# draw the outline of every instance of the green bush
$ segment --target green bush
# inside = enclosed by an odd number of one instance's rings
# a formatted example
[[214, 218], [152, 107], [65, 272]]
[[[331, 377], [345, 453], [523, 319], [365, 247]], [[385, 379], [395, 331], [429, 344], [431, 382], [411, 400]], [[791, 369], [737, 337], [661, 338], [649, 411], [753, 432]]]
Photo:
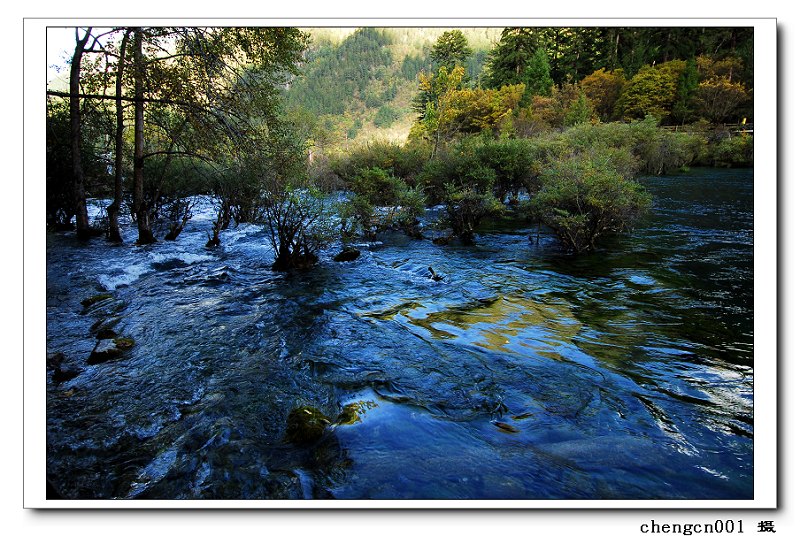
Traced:
[[452, 184], [447, 184], [445, 193], [446, 219], [447, 225], [451, 228], [453, 235], [459, 237], [464, 244], [474, 244], [474, 231], [485, 217], [501, 215], [504, 211], [504, 207], [491, 191], [487, 190], [482, 192], [475, 186], [470, 185], [459, 188]]
[[417, 238], [421, 238], [422, 236], [419, 217], [424, 214], [426, 200], [423, 190], [419, 187], [408, 187], [401, 193], [399, 202], [400, 209], [396, 219], [397, 224], [407, 235]]
[[604, 237], [627, 230], [650, 206], [650, 198], [641, 185], [625, 177], [617, 171], [609, 153], [597, 149], [590, 153], [582, 153], [560, 162], [555, 163], [543, 173], [541, 190], [533, 196], [529, 204], [534, 218], [551, 228], [565, 246], [573, 252], [580, 253], [595, 249], [599, 241]]
[[408, 182], [412, 182], [422, 170], [431, 150], [426, 146], [418, 142], [414, 144], [401, 145], [396, 143], [379, 141], [360, 146], [353, 150], [346, 156], [339, 157], [331, 161], [331, 170], [346, 183], [351, 183], [365, 169], [376, 167], [381, 168], [391, 175], [402, 179]]
[[378, 166], [364, 169], [355, 177], [350, 185], [351, 192], [347, 200], [340, 205], [339, 211], [342, 222], [341, 230], [343, 238], [352, 238], [360, 231], [366, 237], [374, 239], [378, 232], [397, 227], [412, 236], [420, 237], [418, 217], [424, 212], [424, 195], [421, 189], [409, 187], [402, 179], [392, 176]]
[[752, 166], [754, 161], [754, 138], [746, 134], [739, 136], [735, 136], [728, 138], [724, 138], [714, 143], [709, 143], [711, 162], [712, 166], [725, 167], [739, 167]]
[[[695, 161], [700, 154], [704, 143], [702, 137], [679, 132], [671, 132], [659, 127], [656, 118], [648, 116], [647, 118], [627, 124], [623, 123], [608, 123], [595, 125], [583, 124], [574, 127], [563, 133], [569, 148], [585, 151], [594, 147], [617, 148], [633, 154], [637, 160], [636, 173], [658, 175], [684, 167]], [[626, 170], [635, 166], [631, 162]]]
[[366, 198], [372, 204], [378, 206], [384, 206], [393, 204], [397, 202], [401, 193], [406, 189], [406, 184], [402, 179], [392, 176], [384, 169], [377, 167], [372, 167], [361, 170], [350, 185], [351, 190], [355, 193]]
[[508, 196], [512, 202], [518, 200], [520, 192], [531, 185], [533, 175], [534, 157], [530, 140], [520, 139], [504, 139], [495, 140], [485, 139], [474, 150], [477, 161], [484, 167], [489, 168], [494, 171], [493, 191], [496, 198], [503, 202]]
[[355, 239], [360, 235], [371, 237], [375, 234], [372, 228], [374, 218], [376, 215], [375, 206], [371, 204], [366, 197], [355, 194], [351, 194], [346, 200], [337, 203], [336, 210], [341, 222], [340, 227], [340, 234], [341, 238], [345, 244]]

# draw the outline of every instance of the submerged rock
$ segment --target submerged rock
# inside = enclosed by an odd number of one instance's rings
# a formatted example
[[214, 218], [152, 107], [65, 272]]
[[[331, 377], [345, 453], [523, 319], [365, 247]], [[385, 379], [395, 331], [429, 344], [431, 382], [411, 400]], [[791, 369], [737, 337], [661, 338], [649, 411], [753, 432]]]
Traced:
[[111, 338], [118, 336], [117, 334], [109, 335], [108, 331], [113, 331], [120, 323], [122, 319], [120, 316], [114, 316], [110, 317], [99, 318], [90, 328], [90, 332], [94, 333], [98, 339]]
[[121, 338], [103, 339], [99, 340], [86, 362], [93, 364], [104, 362], [113, 359], [121, 357], [126, 351], [133, 347], [134, 341], [129, 338], [119, 337]]
[[74, 364], [64, 364], [54, 371], [53, 380], [58, 383], [69, 381], [79, 375], [81, 371], [80, 367]]
[[495, 421], [491, 422], [501, 431], [507, 433], [511, 433], [511, 434], [520, 432], [519, 430], [513, 426], [507, 423], [499, 421]]
[[317, 441], [321, 438], [326, 428], [331, 424], [331, 420], [316, 408], [309, 406], [302, 406], [292, 410], [289, 414], [287, 421], [286, 438], [291, 442], [297, 444], [305, 444]]
[[65, 355], [61, 352], [57, 352], [47, 356], [47, 369], [57, 369], [65, 359]]
[[113, 298], [113, 295], [109, 293], [101, 293], [96, 295], [89, 297], [81, 301], [81, 305], [85, 308], [88, 308], [98, 302], [109, 299]]
[[341, 252], [334, 257], [333, 261], [339, 262], [352, 261], [356, 259], [360, 256], [360, 250], [352, 247], [345, 247]]
[[373, 401], [359, 401], [345, 405], [342, 410], [337, 419], [337, 424], [344, 425], [351, 425], [361, 421], [361, 415], [370, 409], [379, 406]]
[[53, 381], [59, 383], [67, 381], [77, 376], [81, 372], [81, 368], [77, 365], [68, 363], [64, 354], [59, 352], [47, 357], [47, 368], [53, 370]]
[[113, 339], [118, 336], [117, 332], [112, 329], [102, 329], [97, 332], [96, 337], [98, 339]]

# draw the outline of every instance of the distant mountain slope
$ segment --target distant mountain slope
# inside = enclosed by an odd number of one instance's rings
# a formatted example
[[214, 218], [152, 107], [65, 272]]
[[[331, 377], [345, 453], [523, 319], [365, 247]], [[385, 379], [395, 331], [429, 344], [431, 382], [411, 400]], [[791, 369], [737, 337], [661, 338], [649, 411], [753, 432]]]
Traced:
[[[414, 120], [411, 103], [417, 89], [419, 71], [430, 69], [429, 52], [436, 39], [451, 28], [403, 28], [320, 28], [302, 29], [310, 34], [312, 41], [301, 76], [297, 77], [285, 94], [290, 108], [303, 110], [315, 117], [330, 141], [343, 141], [345, 147], [354, 140], [365, 141], [375, 139], [404, 140]], [[487, 52], [500, 35], [502, 28], [467, 28], [461, 29], [475, 53], [467, 61], [467, 69], [471, 78], [477, 78], [481, 72]]]

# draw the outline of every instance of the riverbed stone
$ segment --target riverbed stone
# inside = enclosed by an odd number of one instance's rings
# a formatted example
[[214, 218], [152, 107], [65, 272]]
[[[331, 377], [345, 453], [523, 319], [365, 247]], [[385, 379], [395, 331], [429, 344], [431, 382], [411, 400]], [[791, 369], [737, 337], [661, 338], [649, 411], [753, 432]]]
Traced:
[[359, 257], [361, 253], [358, 249], [351, 247], [345, 247], [341, 252], [334, 257], [334, 261], [339, 262], [353, 261]]
[[80, 374], [82, 369], [78, 365], [69, 362], [64, 354], [60, 352], [48, 356], [47, 361], [47, 367], [49, 370], [53, 370], [53, 382], [60, 383], [70, 380]]
[[88, 308], [93, 305], [101, 301], [113, 298], [113, 295], [109, 293], [99, 293], [99, 294], [92, 296], [82, 300], [81, 304], [84, 308]]
[[57, 369], [65, 359], [64, 353], [60, 352], [55, 353], [47, 355], [47, 369]]
[[90, 355], [87, 362], [91, 364], [96, 364], [121, 357], [125, 352], [133, 347], [134, 343], [133, 339], [121, 337], [108, 339], [100, 339], [97, 343], [94, 349]]
[[100, 339], [89, 357], [87, 363], [94, 364], [104, 362], [122, 356], [122, 350], [116, 346], [113, 339]]
[[110, 337], [106, 331], [114, 331], [122, 321], [122, 316], [113, 316], [111, 317], [104, 317], [99, 319], [91, 326], [90, 331], [95, 334], [98, 339], [105, 338], [112, 338], [118, 336], [117, 333]]
[[81, 368], [77, 365], [73, 363], [64, 363], [57, 368], [54, 372], [53, 377], [53, 381], [59, 383], [65, 382], [70, 380], [78, 376], [81, 372]]

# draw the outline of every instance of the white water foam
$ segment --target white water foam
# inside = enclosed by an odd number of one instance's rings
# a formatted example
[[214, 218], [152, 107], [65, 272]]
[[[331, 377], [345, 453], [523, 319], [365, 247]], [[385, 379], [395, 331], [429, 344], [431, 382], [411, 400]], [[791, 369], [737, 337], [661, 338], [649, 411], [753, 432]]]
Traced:
[[151, 270], [151, 263], [140, 263], [131, 265], [113, 274], [102, 274], [98, 276], [98, 281], [106, 290], [111, 291], [115, 290], [121, 286], [129, 285], [147, 272]]
[[179, 251], [177, 252], [170, 252], [155, 254], [151, 256], [152, 263], [161, 263], [173, 260], [179, 260], [187, 264], [193, 264], [206, 261], [214, 260], [215, 257], [205, 254], [199, 254]]

